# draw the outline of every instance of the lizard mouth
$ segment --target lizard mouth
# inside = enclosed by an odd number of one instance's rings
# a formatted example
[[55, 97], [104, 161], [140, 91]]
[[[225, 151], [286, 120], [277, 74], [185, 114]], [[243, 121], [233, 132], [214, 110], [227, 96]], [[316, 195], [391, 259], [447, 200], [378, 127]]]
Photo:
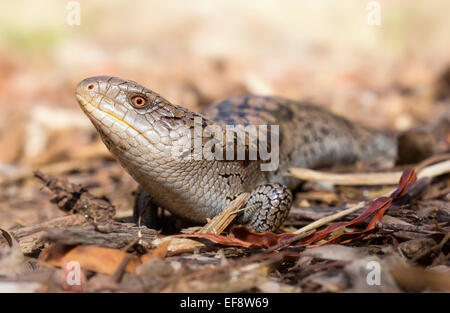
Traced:
[[[109, 128], [114, 122], [118, 122], [125, 126], [125, 127], [129, 128], [133, 130], [144, 137], [142, 131], [139, 130], [132, 125], [128, 123], [122, 118], [113, 112], [104, 109], [97, 103], [90, 101], [86, 100], [85, 96], [77, 91], [75, 95], [82, 109], [88, 117], [93, 123], [95, 125], [99, 127], [105, 134], [104, 128]], [[110, 121], [109, 123], [105, 123], [104, 119], [109, 119]]]

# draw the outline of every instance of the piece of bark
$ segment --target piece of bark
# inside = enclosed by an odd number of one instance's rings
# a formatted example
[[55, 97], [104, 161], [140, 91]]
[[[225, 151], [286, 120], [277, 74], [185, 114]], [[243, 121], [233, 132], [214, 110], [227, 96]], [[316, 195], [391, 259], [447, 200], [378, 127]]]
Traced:
[[397, 223], [383, 222], [376, 222], [374, 226], [378, 229], [384, 230], [401, 231], [414, 232], [426, 234], [440, 234], [441, 232], [436, 230], [436, 227], [433, 225], [425, 225], [421, 226], [409, 225], [405, 225]]
[[91, 194], [81, 185], [69, 183], [65, 180], [59, 179], [45, 174], [37, 170], [34, 175], [43, 182], [50, 190], [54, 194], [50, 201], [57, 204], [60, 209], [66, 212], [83, 214], [96, 223], [103, 223], [112, 221], [115, 214], [115, 209], [114, 207], [107, 198], [99, 198]]
[[418, 239], [414, 239], [400, 243], [398, 247], [403, 253], [406, 256], [411, 259], [417, 255], [422, 253], [425, 249], [427, 249], [436, 245], [436, 243], [433, 239], [429, 238], [416, 238]]
[[426, 238], [429, 236], [426, 234], [415, 232], [401, 231], [397, 231], [393, 233], [393, 237], [394, 236], [397, 238], [409, 240], [419, 239]]
[[80, 214], [71, 215], [55, 218], [46, 222], [41, 223], [27, 227], [19, 228], [21, 229], [10, 230], [11, 233], [18, 241], [23, 253], [28, 254], [32, 253], [43, 247], [45, 243], [45, 241], [42, 237], [45, 232], [49, 229], [60, 228], [72, 227], [77, 226], [85, 226], [90, 224], [88, 220], [84, 216]]
[[151, 242], [158, 236], [158, 231], [144, 227], [137, 227], [136, 225], [129, 223], [119, 223], [115, 222], [110, 224], [97, 226], [91, 225], [84, 227], [75, 227], [55, 229], [49, 230], [44, 236], [45, 240], [56, 242], [67, 245], [94, 245], [112, 248], [121, 249], [136, 241], [146, 248], [151, 248]]

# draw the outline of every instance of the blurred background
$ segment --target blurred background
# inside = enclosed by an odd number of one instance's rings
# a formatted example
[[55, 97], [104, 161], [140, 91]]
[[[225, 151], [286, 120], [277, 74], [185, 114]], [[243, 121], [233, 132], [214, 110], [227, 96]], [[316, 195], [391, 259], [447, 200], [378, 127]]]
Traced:
[[380, 25], [368, 25], [367, 20], [371, 10], [366, 7], [369, 1], [282, 1], [248, 0], [182, 1], [176, 0], [114, 1], [100, 0], [78, 1], [80, 10], [80, 25], [69, 25], [68, 19], [77, 7], [67, 6], [70, 1], [53, 0], [27, 1], [1, 0], [0, 33], [0, 226], [27, 225], [62, 214], [48, 200], [33, 177], [33, 170], [38, 168], [49, 174], [69, 177], [70, 181], [86, 184], [94, 194], [107, 195], [124, 215], [129, 214], [132, 204], [131, 192], [136, 185], [111, 159], [92, 126], [79, 108], [74, 96], [75, 85], [84, 78], [96, 75], [112, 75], [134, 80], [156, 91], [172, 102], [197, 111], [222, 98], [238, 93], [274, 94], [294, 99], [307, 99], [349, 118], [375, 127], [398, 131], [431, 123], [448, 112], [450, 92], [450, 44], [448, 40], [450, 1], [438, 0], [415, 2], [406, 0], [378, 1], [381, 11]]

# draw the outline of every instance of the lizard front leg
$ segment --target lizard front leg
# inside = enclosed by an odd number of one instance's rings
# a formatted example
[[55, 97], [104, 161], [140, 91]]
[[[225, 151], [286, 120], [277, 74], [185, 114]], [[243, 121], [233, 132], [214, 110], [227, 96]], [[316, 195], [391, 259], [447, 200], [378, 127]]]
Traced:
[[147, 226], [149, 228], [157, 229], [158, 224], [157, 207], [152, 201], [152, 197], [140, 186], [139, 186], [136, 192], [136, 196], [133, 211], [133, 219], [135, 223], [138, 223], [143, 226]]
[[287, 218], [293, 199], [291, 191], [285, 186], [277, 183], [271, 183], [258, 186], [252, 191], [244, 208], [245, 209], [242, 215], [238, 220], [239, 223], [245, 224], [248, 228], [257, 232], [276, 231]]

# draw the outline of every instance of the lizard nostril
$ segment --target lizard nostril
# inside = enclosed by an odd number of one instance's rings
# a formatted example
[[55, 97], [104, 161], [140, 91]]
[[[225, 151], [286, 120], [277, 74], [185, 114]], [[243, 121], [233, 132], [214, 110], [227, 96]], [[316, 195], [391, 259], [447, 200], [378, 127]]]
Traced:
[[92, 90], [94, 87], [93, 83], [92, 85], [91, 83], [88, 87], [89, 90]]

